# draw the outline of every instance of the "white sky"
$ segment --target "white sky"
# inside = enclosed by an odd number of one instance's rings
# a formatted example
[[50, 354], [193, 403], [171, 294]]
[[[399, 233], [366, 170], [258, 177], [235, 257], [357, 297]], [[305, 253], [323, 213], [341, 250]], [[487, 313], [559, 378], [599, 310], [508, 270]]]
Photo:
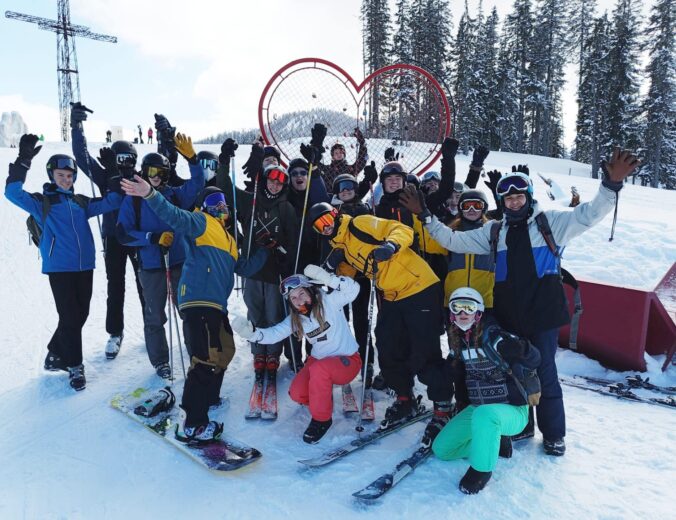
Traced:
[[[226, 130], [257, 127], [257, 106], [262, 89], [275, 71], [291, 60], [303, 57], [319, 57], [332, 61], [346, 70], [358, 81], [362, 78], [362, 42], [359, 15], [361, 0], [326, 1], [300, 0], [241, 2], [206, 0], [71, 0], [71, 16], [74, 23], [89, 26], [93, 31], [118, 36], [119, 44], [77, 39], [82, 101], [95, 110], [86, 127], [87, 136], [100, 141], [109, 125], [122, 125], [129, 139], [138, 123], [146, 129], [152, 124], [154, 111], [163, 113], [182, 131], [199, 138]], [[57, 140], [59, 136], [54, 34], [39, 30], [36, 26], [2, 18], [0, 22], [0, 47], [7, 51], [3, 79], [0, 83], [0, 111], [19, 110], [32, 131], [44, 134], [48, 140]], [[52, 18], [56, 15], [55, 0], [0, 0], [2, 8]], [[564, 98], [565, 141], [568, 146], [573, 139], [576, 112], [574, 67], [570, 67]], [[486, 0], [483, 4], [485, 14], [497, 5], [501, 21], [511, 9], [512, 1]], [[451, 0], [455, 33], [465, 1]], [[475, 14], [480, 0], [468, 0], [470, 11]], [[612, 9], [613, 0], [599, 0], [601, 8]]]

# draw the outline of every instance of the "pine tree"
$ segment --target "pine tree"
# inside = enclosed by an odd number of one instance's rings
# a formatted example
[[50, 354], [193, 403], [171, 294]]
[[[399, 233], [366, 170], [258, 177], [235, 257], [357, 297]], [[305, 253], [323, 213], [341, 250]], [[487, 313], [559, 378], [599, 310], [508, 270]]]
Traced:
[[476, 89], [474, 78], [475, 56], [477, 44], [477, 32], [476, 21], [470, 17], [468, 7], [465, 3], [465, 10], [460, 20], [454, 47], [454, 79], [453, 84], [456, 114], [455, 121], [455, 136], [466, 154], [474, 139], [475, 132], [480, 128], [476, 116], [476, 109], [479, 93]]
[[569, 20], [568, 24], [569, 44], [572, 53], [571, 57], [578, 63], [578, 89], [580, 85], [582, 74], [581, 70], [584, 59], [585, 45], [589, 37], [594, 21], [594, 16], [596, 5], [596, 0], [569, 0]]
[[645, 154], [646, 160], [645, 170], [651, 175], [651, 186], [656, 187], [663, 185], [668, 189], [676, 189], [676, 60], [674, 38], [676, 19], [676, 3], [672, 0], [656, 0], [646, 32], [646, 41], [649, 47], [650, 59], [647, 71], [650, 81], [650, 87], [644, 103], [644, 110], [646, 115], [645, 140], [646, 150]]
[[480, 94], [481, 105], [479, 109], [482, 115], [481, 122], [481, 127], [478, 134], [478, 142], [494, 150], [498, 149], [500, 145], [498, 126], [499, 117], [502, 111], [503, 100], [498, 95], [498, 78], [497, 73], [498, 51], [498, 38], [497, 29], [499, 22], [497, 9], [493, 7], [491, 14], [479, 28], [479, 36], [477, 57], [478, 63], [477, 71], [481, 81]]
[[[361, 17], [363, 24], [363, 59], [368, 74], [389, 64], [390, 58], [390, 40], [391, 30], [388, 0], [363, 0], [361, 8]], [[373, 135], [380, 135], [383, 124], [381, 117], [387, 118], [388, 92], [388, 85], [382, 84], [378, 88], [374, 88], [369, 91], [369, 99], [370, 113], [368, 113], [368, 130]], [[383, 102], [385, 114], [381, 114], [381, 103]]]

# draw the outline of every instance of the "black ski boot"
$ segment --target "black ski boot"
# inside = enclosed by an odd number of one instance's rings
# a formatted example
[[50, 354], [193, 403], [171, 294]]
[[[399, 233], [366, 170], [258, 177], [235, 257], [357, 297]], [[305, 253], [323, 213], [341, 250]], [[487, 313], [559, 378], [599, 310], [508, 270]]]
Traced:
[[438, 434], [451, 419], [453, 406], [451, 401], [440, 401], [438, 402], [434, 402], [434, 412], [432, 418], [428, 423], [424, 432], [421, 442], [422, 446], [429, 448]]
[[328, 430], [332, 424], [332, 418], [327, 421], [319, 421], [312, 419], [309, 425], [305, 431], [303, 435], [303, 439], [305, 443], [313, 444], [317, 443], [325, 434]]
[[154, 394], [144, 401], [138, 404], [134, 409], [134, 414], [145, 417], [152, 417], [160, 413], [170, 411], [173, 407], [175, 403], [175, 396], [169, 387], [165, 387]]
[[367, 363], [366, 369], [365, 382], [365, 388], [368, 389], [372, 388], [374, 379], [374, 368], [372, 363]]
[[163, 362], [165, 363], [160, 363], [154, 367], [157, 375], [163, 379], [167, 379], [168, 380], [172, 378], [172, 374], [171, 367], [169, 363]]
[[48, 371], [68, 371], [68, 368], [59, 356], [50, 352], [48, 352], [44, 362], [44, 369]]
[[81, 364], [76, 366], [68, 368], [69, 374], [70, 385], [74, 390], [79, 391], [84, 390], [86, 386], [86, 381], [84, 373], [84, 366]]
[[483, 489], [490, 479], [493, 472], [481, 472], [474, 469], [470, 466], [466, 473], [461, 480], [459, 484], [459, 490], [466, 494], [476, 494]]
[[413, 415], [417, 407], [416, 398], [411, 394], [407, 395], [397, 396], [396, 400], [388, 407], [385, 413], [385, 418], [381, 423], [381, 427], [389, 427], [403, 422]]
[[387, 384], [382, 374], [382, 371], [373, 378], [372, 384], [372, 388], [376, 390], [383, 391], [387, 390], [388, 388]]
[[535, 424], [533, 407], [529, 407], [529, 416], [528, 423], [520, 433], [515, 435], [511, 436], [512, 441], [518, 441], [534, 437], [534, 428]]
[[544, 450], [547, 455], [556, 456], [564, 456], [566, 448], [564, 438], [548, 439], [543, 439]]
[[499, 453], [499, 457], [504, 458], [511, 458], [513, 453], [512, 438], [508, 436], [501, 436], [500, 441]]

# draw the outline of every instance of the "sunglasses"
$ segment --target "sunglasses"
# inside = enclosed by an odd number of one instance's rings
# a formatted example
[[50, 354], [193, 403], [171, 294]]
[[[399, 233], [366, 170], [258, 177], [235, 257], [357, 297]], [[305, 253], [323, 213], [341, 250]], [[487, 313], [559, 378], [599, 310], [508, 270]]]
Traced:
[[152, 166], [148, 166], [147, 169], [147, 174], [148, 178], [162, 177], [166, 177], [169, 173], [167, 169], [165, 168], [158, 167]]
[[343, 191], [351, 190], [355, 190], [357, 186], [355, 182], [353, 181], [347, 180], [345, 181], [340, 181], [337, 186], [337, 192], [339, 193]]
[[302, 287], [310, 287], [311, 285], [308, 279], [303, 275], [299, 275], [295, 274], [288, 277], [283, 280], [280, 284], [280, 293], [286, 298], [292, 290]]
[[500, 180], [496, 188], [497, 195], [501, 197], [508, 194], [510, 191], [525, 192], [529, 191], [529, 182], [522, 177], [518, 176], [510, 176]]
[[313, 222], [313, 227], [318, 233], [323, 233], [326, 227], [332, 227], [335, 223], [335, 215], [332, 213], [327, 213], [322, 215], [317, 219]]
[[467, 211], [471, 209], [478, 211], [482, 211], [485, 209], [485, 205], [484, 201], [476, 199], [467, 199], [460, 202], [460, 209], [463, 211]]
[[215, 159], [201, 159], [199, 162], [201, 167], [204, 169], [208, 169], [214, 171], [216, 171], [218, 167], [218, 161]]
[[289, 177], [288, 176], [284, 171], [276, 169], [273, 170], [268, 173], [268, 179], [271, 180], [275, 180], [283, 184], [287, 183]]
[[454, 300], [450, 302], [449, 309], [452, 314], [457, 315], [464, 311], [467, 314], [473, 314], [477, 312], [479, 306], [477, 302], [473, 300]]
[[302, 168], [296, 168], [290, 172], [290, 177], [297, 177], [306, 176], [308, 175], [308, 171], [306, 169]]
[[136, 156], [132, 154], [126, 153], [121, 153], [116, 155], [116, 165], [124, 167], [134, 167], [136, 164]]

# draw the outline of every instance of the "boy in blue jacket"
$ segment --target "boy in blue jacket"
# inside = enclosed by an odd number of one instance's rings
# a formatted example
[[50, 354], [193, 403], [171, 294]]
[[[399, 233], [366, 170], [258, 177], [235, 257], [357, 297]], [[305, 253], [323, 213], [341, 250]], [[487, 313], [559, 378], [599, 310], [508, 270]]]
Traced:
[[50, 157], [46, 166], [50, 182], [45, 184], [42, 194], [27, 192], [22, 188], [33, 159], [41, 149], [36, 135], [26, 134], [20, 138], [18, 159], [9, 165], [9, 175], [6, 182], [5, 195], [12, 203], [29, 212], [42, 230], [39, 246], [42, 259], [42, 272], [48, 276], [59, 316], [58, 326], [48, 345], [48, 352], [44, 366], [47, 371], [68, 370], [70, 375], [70, 386], [78, 391], [84, 389], [86, 384], [83, 365], [81, 332], [88, 316], [92, 292], [93, 270], [95, 266], [95, 246], [88, 219], [118, 209], [122, 201], [122, 196], [114, 190], [119, 190], [118, 179], [108, 178], [108, 195], [104, 198], [90, 198], [74, 194], [74, 183], [77, 178], [77, 163], [71, 156], [59, 154]]
[[233, 288], [235, 272], [248, 278], [262, 268], [268, 257], [267, 249], [260, 249], [249, 259], [239, 258], [235, 240], [225, 229], [229, 215], [223, 192], [215, 187], [204, 188], [198, 195], [193, 212], [182, 210], [173, 205], [138, 174], [133, 182], [126, 179], [121, 180], [122, 187], [127, 195], [143, 197], [151, 209], [176, 232], [183, 235], [183, 241], [186, 246], [186, 258], [178, 287], [178, 307], [185, 317], [191, 343], [191, 363], [185, 384], [181, 406], [186, 414], [182, 432], [179, 438], [195, 442], [204, 442], [220, 437], [224, 425], [215, 421], [210, 421], [208, 415], [209, 405], [217, 401], [224, 372], [234, 355], [235, 347], [227, 314], [227, 300]]
[[[167, 298], [167, 289], [166, 268], [170, 269], [172, 287], [177, 288], [185, 256], [185, 250], [182, 238], [174, 229], [161, 219], [151, 210], [146, 201], [139, 197], [125, 197], [119, 212], [116, 234], [119, 241], [123, 245], [136, 247], [139, 266], [138, 274], [143, 290], [145, 304], [143, 311], [145, 344], [150, 361], [159, 376], [166, 379], [171, 378], [171, 369], [169, 363], [169, 351], [164, 326], [167, 320], [165, 309]], [[176, 148], [188, 160], [191, 174], [191, 179], [178, 188], [167, 185], [171, 167], [168, 159], [159, 153], [150, 153], [143, 158], [142, 165], [143, 178], [147, 180], [153, 188], [173, 204], [183, 209], [192, 209], [197, 195], [204, 186], [205, 178], [203, 169], [199, 164], [190, 138], [179, 133], [176, 137]], [[165, 265], [165, 259], [169, 265]]]

